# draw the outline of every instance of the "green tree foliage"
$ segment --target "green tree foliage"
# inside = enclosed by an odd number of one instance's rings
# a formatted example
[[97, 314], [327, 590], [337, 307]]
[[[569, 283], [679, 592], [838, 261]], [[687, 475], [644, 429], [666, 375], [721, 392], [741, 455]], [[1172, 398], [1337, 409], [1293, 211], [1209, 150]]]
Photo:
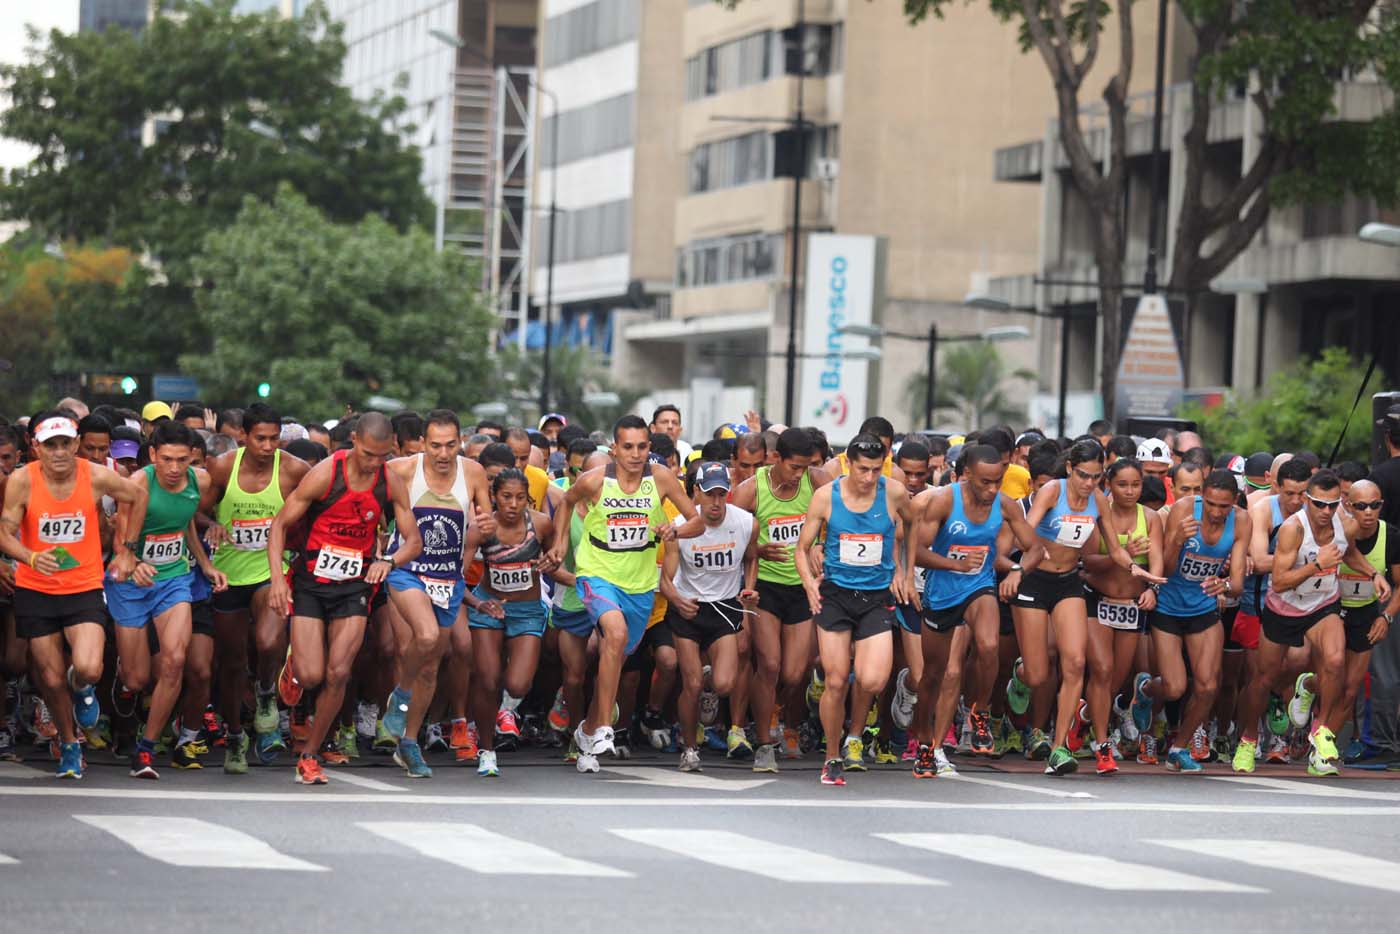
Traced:
[[[550, 358], [551, 386], [551, 409], [566, 415], [571, 421], [591, 431], [597, 429], [609, 431], [617, 418], [629, 411], [646, 392], [620, 386], [613, 381], [602, 357], [595, 350], [580, 346], [573, 347], [556, 345], [552, 348]], [[504, 346], [496, 357], [496, 378], [492, 384], [496, 394], [484, 401], [502, 401], [510, 407], [510, 417], [523, 423], [537, 423], [539, 390], [542, 378], [542, 353], [532, 350], [522, 353], [515, 344]], [[602, 404], [597, 400], [609, 392], [619, 397], [617, 404]]]
[[[940, 355], [935, 376], [935, 421], [941, 412], [945, 421], [965, 431], [998, 423], [1025, 420], [1026, 406], [1016, 403], [1006, 392], [1003, 382], [1007, 377], [1035, 381], [1036, 373], [1021, 368], [1009, 373], [996, 347], [990, 343], [978, 341], [956, 345]], [[905, 403], [913, 424], [923, 426], [927, 388], [927, 370], [923, 369], [913, 373], [907, 378], [904, 389]]]
[[[1237, 453], [1246, 456], [1258, 451], [1278, 452], [1312, 450], [1325, 460], [1331, 452], [1354, 400], [1365, 369], [1342, 348], [1330, 347], [1314, 360], [1301, 360], [1289, 369], [1274, 373], [1266, 390], [1249, 400], [1230, 395], [1220, 404], [1207, 410], [1194, 403], [1183, 407], [1180, 416], [1197, 421], [1203, 438], [1212, 451]], [[1367, 462], [1370, 433], [1365, 399], [1358, 415], [1353, 418], [1337, 459]]]
[[209, 402], [236, 404], [254, 401], [259, 382], [271, 383], [270, 402], [288, 413], [321, 419], [343, 415], [346, 405], [361, 409], [372, 394], [396, 398], [421, 411], [441, 405], [463, 410], [489, 396], [493, 368], [487, 354], [492, 315], [479, 298], [477, 273], [460, 254], [435, 252], [431, 237], [419, 229], [402, 234], [376, 215], [353, 224], [337, 224], [286, 185], [271, 204], [248, 198], [234, 225], [210, 235], [193, 265], [195, 274], [211, 285], [196, 294], [197, 308], [213, 335], [211, 352], [181, 357], [182, 368], [199, 379]]

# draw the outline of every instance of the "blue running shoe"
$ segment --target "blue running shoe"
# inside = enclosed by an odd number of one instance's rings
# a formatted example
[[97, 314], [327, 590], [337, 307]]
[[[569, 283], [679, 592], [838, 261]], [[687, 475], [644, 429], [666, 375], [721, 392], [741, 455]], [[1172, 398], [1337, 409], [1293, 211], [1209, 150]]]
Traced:
[[60, 759], [56, 771], [56, 778], [82, 779], [84, 765], [80, 743], [74, 742], [60, 744]]
[[389, 734], [397, 740], [402, 738], [406, 731], [406, 719], [410, 704], [411, 696], [396, 686], [392, 691], [387, 700], [384, 708], [383, 723]]
[[79, 690], [73, 690], [72, 695], [74, 714], [78, 726], [84, 730], [90, 730], [96, 727], [101, 712], [97, 700], [95, 686], [89, 685]]
[[1201, 774], [1204, 770], [1202, 764], [1192, 757], [1189, 749], [1179, 749], [1169, 752], [1166, 761], [1167, 770], [1186, 774]]
[[1133, 722], [1140, 733], [1146, 733], [1152, 725], [1153, 704], [1152, 698], [1145, 693], [1145, 687], [1151, 680], [1151, 676], [1145, 672], [1140, 672], [1134, 679], [1134, 696], [1130, 704], [1130, 710]]
[[711, 750], [723, 753], [728, 749], [726, 734], [720, 730], [718, 726], [711, 726], [704, 729], [704, 742], [706, 747]]
[[393, 761], [405, 770], [409, 778], [431, 778], [433, 774], [432, 769], [425, 764], [419, 744], [415, 741], [400, 741], [393, 755]]
[[256, 740], [256, 749], [259, 760], [265, 765], [269, 765], [275, 762], [280, 752], [285, 750], [286, 746], [279, 732], [257, 733]]

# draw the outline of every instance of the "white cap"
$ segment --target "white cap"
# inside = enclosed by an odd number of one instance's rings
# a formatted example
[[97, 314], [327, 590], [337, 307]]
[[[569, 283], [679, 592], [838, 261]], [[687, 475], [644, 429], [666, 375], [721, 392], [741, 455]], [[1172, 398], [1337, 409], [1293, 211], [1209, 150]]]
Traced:
[[288, 442], [307, 439], [309, 437], [305, 427], [297, 423], [288, 423], [281, 426], [280, 436], [280, 440], [284, 442]]
[[73, 420], [64, 416], [54, 416], [40, 422], [33, 432], [37, 441], [41, 443], [55, 437], [77, 438], [77, 425]]
[[1171, 452], [1166, 442], [1160, 439], [1147, 439], [1139, 445], [1137, 451], [1137, 460], [1143, 463], [1156, 463], [1169, 465], [1173, 463]]

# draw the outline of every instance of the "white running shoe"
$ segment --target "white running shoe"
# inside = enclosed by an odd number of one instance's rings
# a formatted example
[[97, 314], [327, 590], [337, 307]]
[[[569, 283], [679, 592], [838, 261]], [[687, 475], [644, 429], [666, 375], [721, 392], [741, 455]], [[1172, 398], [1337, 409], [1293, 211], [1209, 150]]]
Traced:
[[936, 771], [937, 777], [954, 776], [958, 774], [956, 768], [950, 761], [942, 746], [935, 747], [934, 754]]
[[425, 731], [426, 735], [423, 750], [428, 751], [443, 750], [448, 749], [449, 745], [439, 722], [433, 722], [426, 725]]
[[364, 702], [360, 702], [357, 707], [355, 722], [357, 735], [366, 738], [373, 738], [376, 734], [376, 723], [379, 717], [379, 709], [377, 705]]
[[577, 770], [581, 773], [595, 773], [599, 772], [600, 768], [598, 760], [595, 755], [580, 752], [575, 762]]
[[681, 753], [679, 766], [679, 770], [683, 772], [698, 772], [702, 769], [699, 755], [697, 749], [693, 747], [685, 747]]
[[494, 750], [480, 750], [478, 756], [478, 776], [485, 777], [498, 777], [500, 773], [497, 763], [496, 754]]
[[907, 730], [912, 722], [914, 708], [917, 698], [916, 692], [909, 689], [907, 682], [910, 670], [906, 667], [900, 670], [896, 679], [895, 691], [891, 702], [891, 716], [896, 726], [903, 730]]

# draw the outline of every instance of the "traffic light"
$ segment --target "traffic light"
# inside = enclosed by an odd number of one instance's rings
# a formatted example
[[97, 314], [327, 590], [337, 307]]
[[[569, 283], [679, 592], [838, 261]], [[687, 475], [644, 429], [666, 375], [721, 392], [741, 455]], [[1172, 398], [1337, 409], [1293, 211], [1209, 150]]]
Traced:
[[136, 393], [138, 389], [138, 382], [133, 376], [125, 376], [121, 378], [120, 385], [122, 392], [126, 395], [132, 395]]
[[264, 381], [258, 384], [257, 391], [259, 397], [264, 399], [269, 397], [270, 393], [270, 383]]

